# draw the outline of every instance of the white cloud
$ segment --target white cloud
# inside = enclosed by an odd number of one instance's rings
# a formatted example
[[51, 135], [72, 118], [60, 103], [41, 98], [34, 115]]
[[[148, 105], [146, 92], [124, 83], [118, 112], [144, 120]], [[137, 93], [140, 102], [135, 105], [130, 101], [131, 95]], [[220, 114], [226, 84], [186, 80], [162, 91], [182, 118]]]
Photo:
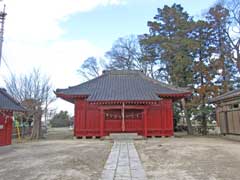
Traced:
[[38, 42], [43, 42], [47, 40], [55, 40], [64, 34], [64, 30], [58, 25], [62, 21], [66, 21], [72, 15], [76, 13], [90, 11], [99, 6], [116, 5], [124, 4], [124, 0], [9, 0], [5, 2], [7, 6], [7, 12], [8, 14], [6, 24], [6, 37], [11, 39], [23, 41]]
[[[40, 68], [45, 74], [49, 75], [55, 88], [61, 88], [80, 83], [81, 80], [76, 71], [83, 61], [85, 59], [90, 56], [102, 56], [105, 50], [97, 47], [87, 40], [78, 39], [74, 40], [66, 40], [60, 39], [65, 32], [63, 27], [59, 26], [61, 22], [71, 20], [71, 15], [77, 13], [81, 13], [93, 10], [99, 6], [122, 5], [126, 0], [6, 0], [0, 3], [1, 6], [5, 2], [7, 14], [5, 25], [5, 38], [3, 49], [3, 54], [11, 70], [12, 71], [17, 74], [29, 72], [35, 67]], [[3, 78], [10, 74], [6, 66], [2, 62], [0, 74], [0, 86], [4, 86]], [[69, 105], [58, 100], [56, 105], [62, 109], [69, 109], [70, 106], [72, 112], [73, 108]]]
[[[87, 57], [92, 56], [102, 56], [104, 51], [100, 48], [96, 47], [89, 42], [85, 40], [79, 40], [65, 41], [61, 40], [50, 43], [44, 46], [40, 45], [33, 45], [25, 43], [13, 42], [6, 42], [4, 48], [4, 56], [8, 62], [11, 66], [12, 71], [19, 74], [31, 71], [35, 67], [40, 68], [44, 73], [49, 75], [54, 83], [55, 86], [57, 87], [69, 85], [73, 85], [75, 83], [79, 83], [79, 76], [76, 75], [76, 71], [81, 64]], [[4, 73], [7, 74], [8, 72]]]
[[[84, 80], [77, 74], [77, 69], [86, 58], [90, 56], [102, 56], [104, 51], [85, 40], [75, 40], [73, 41], [57, 41], [53, 43], [49, 44], [45, 46], [33, 46], [30, 44], [18, 42], [6, 42], [4, 48], [4, 56], [6, 60], [9, 65], [12, 72], [16, 74], [21, 74], [32, 71], [33, 67], [40, 68], [41, 72], [42, 72], [50, 77], [53, 85], [54, 89], [59, 88], [66, 88], [66, 87], [78, 84]], [[73, 115], [73, 107], [69, 103], [59, 100], [53, 105], [58, 107], [58, 109], [69, 110]], [[10, 75], [9, 71], [2, 61], [2, 63], [0, 74], [3, 78]], [[3, 80], [0, 86], [4, 85]]]

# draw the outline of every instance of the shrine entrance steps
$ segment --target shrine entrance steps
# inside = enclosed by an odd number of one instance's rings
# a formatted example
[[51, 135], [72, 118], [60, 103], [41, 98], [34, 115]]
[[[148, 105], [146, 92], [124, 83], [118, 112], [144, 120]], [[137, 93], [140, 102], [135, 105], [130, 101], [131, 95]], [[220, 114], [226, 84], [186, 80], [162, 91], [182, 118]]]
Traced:
[[110, 134], [109, 136], [105, 136], [104, 139], [109, 140], [139, 140], [144, 139], [144, 137], [140, 135], [139, 135], [136, 133], [110, 133]]

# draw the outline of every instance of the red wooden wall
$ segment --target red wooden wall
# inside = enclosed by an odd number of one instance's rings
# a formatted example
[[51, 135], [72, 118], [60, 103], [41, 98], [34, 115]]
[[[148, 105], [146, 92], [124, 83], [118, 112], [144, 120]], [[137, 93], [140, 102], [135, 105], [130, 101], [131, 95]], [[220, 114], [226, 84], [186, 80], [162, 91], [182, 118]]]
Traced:
[[[146, 136], [173, 136], [173, 120], [172, 99], [162, 99], [158, 104], [152, 105], [143, 105], [138, 107], [142, 107], [143, 113], [143, 119], [135, 119], [125, 120], [125, 132], [136, 132], [139, 134]], [[101, 112], [101, 108], [105, 106], [103, 105], [90, 104], [83, 100], [77, 100], [75, 103], [75, 119], [74, 134], [76, 137], [89, 136], [89, 137], [94, 136], [101, 136], [101, 116], [103, 116], [103, 125], [102, 123], [103, 129], [103, 136], [109, 135], [109, 133], [116, 132], [122, 132], [122, 123], [121, 119], [117, 120], [105, 120], [105, 116]], [[146, 124], [144, 121], [146, 117]], [[146, 134], [145, 132], [146, 127]]]
[[163, 99], [165, 100], [161, 100], [159, 104], [155, 105], [152, 105], [149, 109], [147, 113], [147, 131], [148, 136], [172, 136], [173, 134], [173, 113], [172, 100], [168, 99]]
[[74, 131], [74, 135], [78, 137], [85, 136], [100, 136], [100, 111], [96, 105], [89, 104], [85, 101], [79, 100], [75, 102], [75, 118]]
[[9, 113], [1, 113], [0, 116], [0, 146], [9, 145], [11, 144], [12, 128], [12, 113], [8, 112]]

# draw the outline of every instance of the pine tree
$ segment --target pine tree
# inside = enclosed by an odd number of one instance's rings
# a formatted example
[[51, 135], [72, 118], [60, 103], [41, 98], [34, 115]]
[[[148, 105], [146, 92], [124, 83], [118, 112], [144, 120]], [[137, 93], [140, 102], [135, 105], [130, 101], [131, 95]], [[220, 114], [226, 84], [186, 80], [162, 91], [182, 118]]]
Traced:
[[[146, 35], [144, 39], [142, 39], [141, 44], [152, 48], [150, 49], [155, 51], [155, 54], [159, 54], [158, 56], [160, 60], [159, 66], [158, 68], [159, 72], [167, 72], [165, 76], [167, 77], [168, 83], [178, 86], [183, 87], [187, 86], [193, 82], [193, 73], [192, 69], [193, 65], [193, 56], [192, 49], [195, 45], [195, 41], [190, 38], [192, 30], [194, 23], [192, 17], [189, 16], [187, 12], [185, 12], [181, 6], [174, 3], [172, 7], [166, 6], [162, 9], [158, 8], [158, 14], [154, 17], [154, 21], [148, 22], [150, 34]], [[185, 106], [185, 100], [182, 101], [182, 106], [184, 110], [188, 124], [190, 134], [191, 126]], [[155, 61], [155, 58], [152, 60]]]
[[185, 87], [192, 82], [192, 56], [189, 50], [192, 45], [193, 41], [189, 38], [189, 34], [191, 31], [193, 21], [191, 17], [186, 13], [180, 5], [175, 4], [171, 7], [165, 5], [163, 9], [158, 8], [158, 14], [154, 17], [154, 21], [147, 22], [150, 30], [150, 34], [145, 36], [146, 38], [141, 42], [143, 43], [154, 46], [156, 52], [160, 54], [161, 64], [165, 64], [166, 71], [168, 72], [169, 79], [169, 83], [180, 86]]
[[219, 4], [218, 4], [211, 8], [210, 8], [208, 13], [206, 17], [210, 25], [212, 30], [213, 30], [212, 41], [211, 45], [213, 46], [215, 53], [214, 51], [215, 61], [215, 67], [217, 70], [217, 74], [214, 79], [216, 79], [215, 84], [219, 86], [220, 90], [220, 93], [224, 93], [228, 91], [232, 87], [231, 78], [233, 75], [233, 70], [234, 63], [232, 58], [231, 49], [230, 43], [226, 33], [227, 31], [227, 27], [230, 22], [229, 19], [229, 13], [228, 9], [225, 8]]

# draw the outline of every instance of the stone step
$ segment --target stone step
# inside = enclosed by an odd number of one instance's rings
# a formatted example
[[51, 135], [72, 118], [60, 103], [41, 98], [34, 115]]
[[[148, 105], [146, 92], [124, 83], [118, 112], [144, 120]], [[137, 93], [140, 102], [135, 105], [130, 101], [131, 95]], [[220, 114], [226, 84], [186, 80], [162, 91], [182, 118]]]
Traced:
[[141, 136], [136, 133], [110, 133], [110, 135], [105, 137], [105, 139], [114, 140], [132, 140], [143, 139], [143, 136]]

